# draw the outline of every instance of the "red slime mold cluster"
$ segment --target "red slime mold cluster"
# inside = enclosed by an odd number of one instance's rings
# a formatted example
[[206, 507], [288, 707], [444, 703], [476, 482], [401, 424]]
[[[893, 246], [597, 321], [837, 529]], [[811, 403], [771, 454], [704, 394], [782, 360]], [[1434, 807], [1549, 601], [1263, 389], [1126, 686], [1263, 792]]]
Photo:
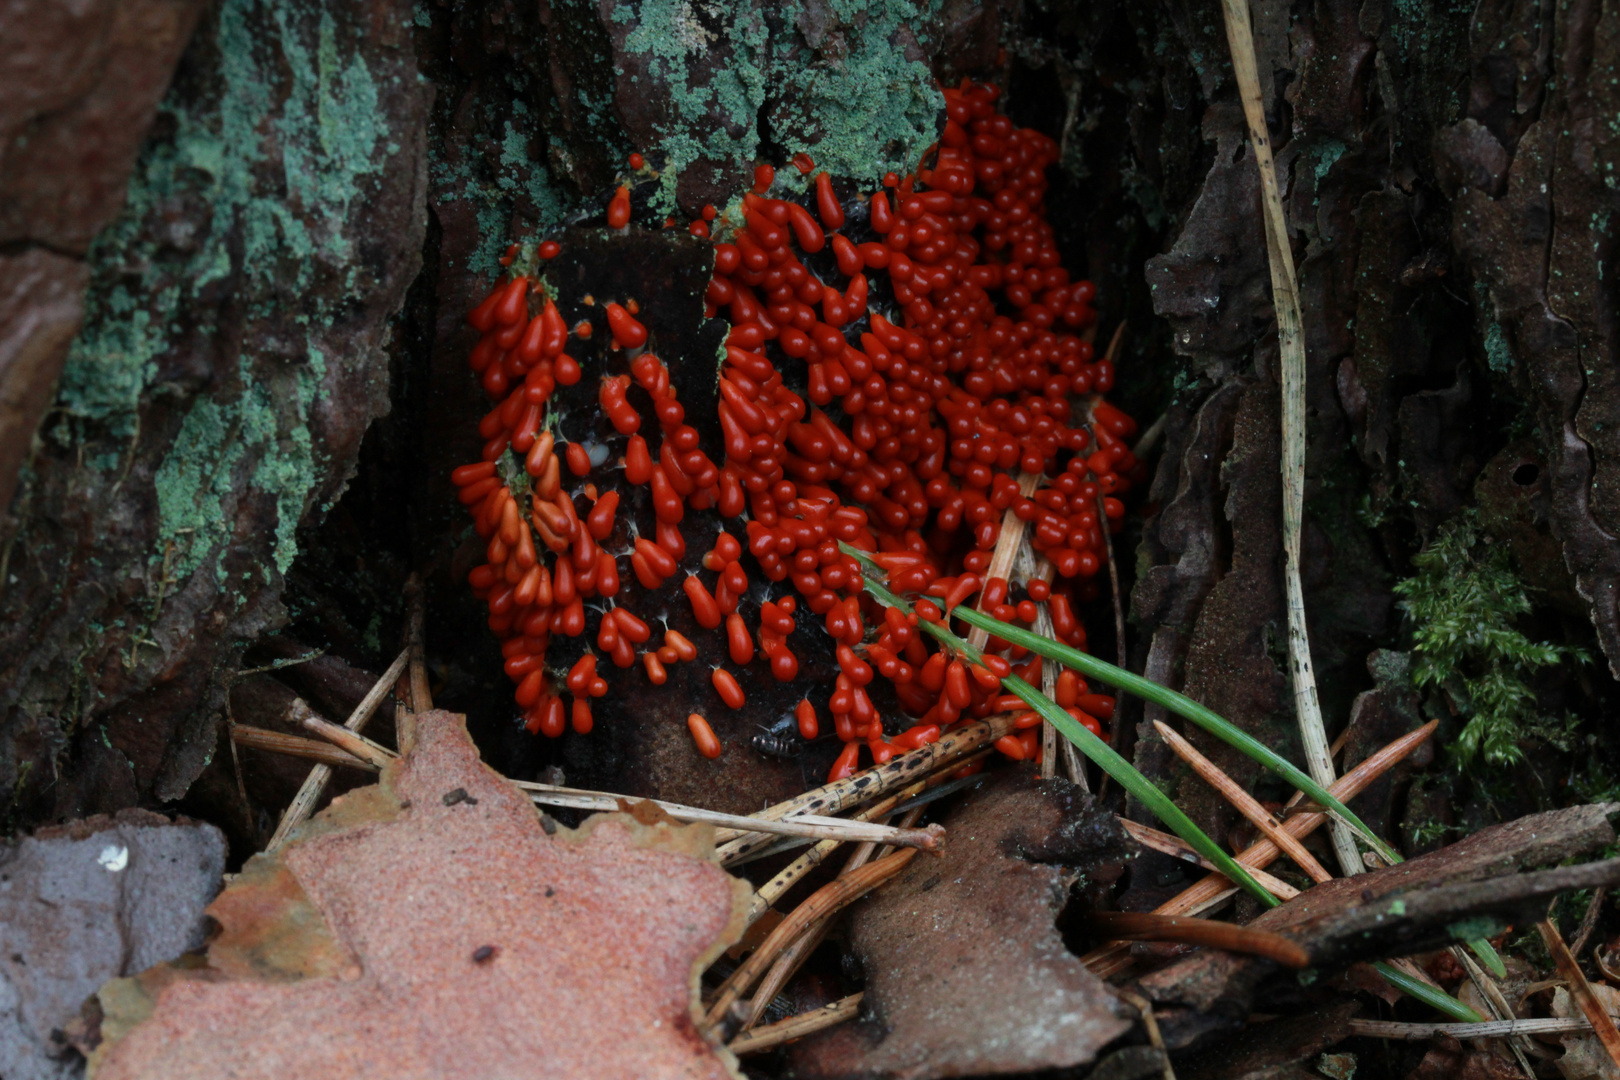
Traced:
[[[949, 119], [928, 167], [869, 194], [863, 243], [845, 235], [845, 209], [825, 171], [816, 174], [803, 203], [770, 197], [775, 170], [761, 165], [738, 222], [707, 209], [689, 231], [718, 238], [705, 314], [730, 321], [717, 403], [724, 453], [718, 464], [704, 449], [632, 303], [605, 305], [613, 345], [631, 358], [629, 373], [601, 379], [600, 410], [627, 443], [622, 462], [628, 483], [649, 486], [656, 535], [636, 539], [628, 568], [647, 590], [675, 576], [687, 550], [679, 528], [686, 513], [711, 510], [742, 523], [701, 559], [713, 582], [693, 573], [682, 584], [696, 619], [735, 668], [763, 661], [777, 680], [793, 681], [800, 667], [789, 640], [808, 613], [833, 637], [840, 673], [826, 702], [802, 701], [795, 714], [802, 737], [818, 737], [824, 712], [844, 745], [831, 778], [855, 771], [863, 745], [878, 764], [973, 718], [1025, 706], [1001, 692], [1000, 677], [1016, 670], [1037, 684], [1039, 659], [992, 636], [982, 666], [933, 650], [917, 624], [967, 601], [1005, 621], [1032, 625], [1045, 604], [1058, 637], [1082, 649], [1087, 640], [1074, 603], [1091, 597], [1107, 552], [1103, 530], [1119, 528], [1122, 495], [1143, 472], [1126, 444], [1137, 425], [1104, 399], [1115, 373], [1089, 342], [1094, 286], [1063, 269], [1043, 203], [1056, 143], [997, 114], [995, 87], [966, 83], [945, 91]], [[565, 351], [570, 333], [549, 297], [531, 315], [529, 277], [518, 276], [496, 288], [468, 317], [482, 336], [468, 361], [496, 406], [481, 422], [482, 460], [452, 474], [488, 550], [468, 581], [489, 610], [528, 730], [553, 736], [592, 728], [591, 701], [609, 689], [596, 652], [586, 651], [557, 688], [544, 668], [550, 636], [587, 633], [586, 599], [609, 602], [595, 626], [596, 649], [620, 670], [640, 664], [651, 683], [663, 684], [670, 664], [697, 660], [698, 647], [672, 630], [655, 646], [648, 623], [616, 604], [622, 567], [600, 544], [611, 534], [620, 496], [585, 483], [586, 511], [564, 489], [562, 469], [586, 479], [594, 466], [582, 445], [559, 445], [542, 426], [553, 389], [578, 382], [581, 368]], [[1024, 522], [1043, 568], [1014, 591], [1004, 577], [984, 579], [1004, 526]], [[859, 563], [839, 550], [839, 540], [871, 554], [897, 593], [925, 595], [910, 620], [863, 595]], [[1100, 734], [1114, 703], [1066, 671], [1056, 687], [1057, 702]], [[866, 688], [879, 676], [890, 682], [911, 726], [889, 738]], [[736, 608], [753, 572], [785, 587], [750, 628]], [[1038, 717], [1025, 711], [997, 749], [1019, 760], [1038, 756]], [[713, 687], [728, 708], [745, 708], [744, 689], [723, 663], [713, 668]], [[632, 381], [653, 399], [658, 431], [642, 433], [642, 417], [625, 399]], [[689, 721], [698, 751], [715, 758], [721, 745], [700, 715]], [[610, 227], [628, 226], [629, 190], [619, 187], [607, 209]], [[838, 273], [825, 281], [801, 259], [830, 248]], [[893, 294], [895, 321], [870, 307], [875, 284]], [[792, 163], [806, 176], [815, 166], [801, 153]]]

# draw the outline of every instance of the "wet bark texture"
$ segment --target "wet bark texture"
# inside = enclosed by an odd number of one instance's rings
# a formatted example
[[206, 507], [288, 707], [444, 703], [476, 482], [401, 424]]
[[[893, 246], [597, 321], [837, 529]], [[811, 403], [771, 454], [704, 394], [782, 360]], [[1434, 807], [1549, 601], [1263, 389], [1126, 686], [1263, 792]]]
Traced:
[[[602, 698], [596, 734], [548, 743], [518, 731], [498, 653], [462, 580], [475, 555], [447, 471], [476, 457], [483, 398], [467, 369], [465, 313], [495, 282], [506, 246], [561, 234], [588, 264], [563, 291], [570, 321], [595, 314], [583, 297], [599, 281], [672, 309], [658, 350], [674, 370], [712, 376], [713, 343], [695, 326], [704, 250], [674, 234], [615, 242], [599, 225], [613, 186], [633, 179], [637, 222], [687, 217], [736, 193], [755, 165], [805, 151], [852, 187], [915, 161], [940, 121], [932, 76], [1000, 81], [1009, 113], [1063, 142], [1050, 207], [1070, 264], [1098, 281], [1103, 335], [1127, 321], [1120, 396], [1144, 426], [1168, 412], [1156, 473], [1121, 544], [1133, 668], [1196, 696], [1273, 745], [1298, 750], [1283, 656], [1275, 339], [1255, 177], [1215, 2], [932, 1], [917, 15], [820, 3], [321, 0], [148, 1], [91, 8], [82, 25], [32, 18], [0, 124], [0, 499], [14, 482], [0, 568], [0, 776], [8, 825], [180, 800], [214, 759], [203, 802], [216, 809], [240, 789], [215, 758], [217, 732], [244, 648], [279, 629], [267, 656], [327, 648], [361, 684], [399, 648], [405, 577], [425, 573], [431, 672], [441, 705], [464, 712], [490, 760], [520, 776], [560, 763], [571, 780], [744, 810], [799, 786], [826, 761], [770, 761], [743, 748], [751, 726], [708, 703], [707, 665], [683, 665], [665, 693]], [[1391, 587], [1436, 526], [1475, 503], [1534, 591], [1540, 626], [1600, 658], [1579, 683], [1551, 687], [1553, 704], [1593, 717], [1615, 702], [1605, 668], [1620, 662], [1620, 486], [1614, 249], [1620, 14], [1595, 3], [1301, 2], [1257, 4], [1253, 24], [1305, 309], [1310, 424], [1304, 572], [1313, 644], [1331, 729], [1355, 717], [1347, 765], [1416, 717], [1411, 690], [1367, 656], [1405, 645]], [[1117, 741], [1221, 840], [1231, 813], [1148, 736], [1155, 715], [1125, 706]], [[701, 699], [731, 749], [721, 770], [689, 753], [680, 720]], [[236, 688], [242, 711], [268, 715], [296, 679], [289, 668]], [[1132, 881], [1138, 900], [1175, 885], [1176, 864], [1145, 855]], [[1266, 798], [1282, 796], [1243, 760], [1206, 740], [1200, 748]], [[1370, 820], [1397, 822], [1401, 782], [1363, 797]], [[1096, 651], [1113, 652], [1107, 595], [1086, 616]], [[803, 620], [793, 646], [814, 671], [820, 632]], [[787, 709], [795, 698], [763, 677], [745, 689]], [[631, 178], [623, 162], [634, 148], [659, 172]], [[692, 527], [688, 563], [700, 557], [713, 528]], [[586, 354], [584, 392], [607, 360]]]
[[[16, 21], [55, 38], [28, 42], [39, 58], [8, 83], [37, 91], [8, 126], [4, 234], [23, 245], [6, 272], [21, 283], [8, 298], [49, 298], [6, 341], [7, 445], [33, 443], [6, 525], [0, 617], [0, 779], [14, 823], [178, 801], [213, 756], [227, 688], [244, 646], [282, 619], [281, 586], [298, 553], [297, 524], [338, 500], [371, 420], [388, 409], [390, 324], [420, 264], [425, 166], [423, 123], [432, 89], [417, 80], [404, 3], [295, 5], [93, 4], [74, 26], [7, 8]], [[33, 381], [55, 381], [55, 404], [41, 417]], [[84, 323], [68, 344], [80, 302]], [[83, 70], [63, 81], [60, 64]]]

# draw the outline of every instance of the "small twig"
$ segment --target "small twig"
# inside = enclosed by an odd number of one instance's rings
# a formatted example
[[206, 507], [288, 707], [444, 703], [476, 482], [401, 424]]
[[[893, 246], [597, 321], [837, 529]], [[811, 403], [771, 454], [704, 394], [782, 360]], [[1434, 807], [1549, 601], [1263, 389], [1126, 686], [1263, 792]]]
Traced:
[[[893, 758], [885, 765], [875, 767], [776, 804], [749, 817], [749, 821], [776, 820], [807, 814], [836, 815], [854, 806], [860, 805], [991, 744], [1013, 730], [1014, 713], [1004, 713], [970, 724], [927, 745]], [[716, 841], [723, 841], [717, 853], [724, 859], [739, 858], [766, 844], [769, 838], [755, 830], [722, 830], [717, 832]]]
[[[331, 775], [329, 766], [317, 764], [310, 772], [283, 814], [276, 830], [267, 847], [267, 851], [275, 851], [285, 844], [292, 831], [311, 814], [324, 791]], [[403, 670], [406, 662], [406, 653], [402, 652], [371, 688], [345, 721], [344, 728], [358, 734], [370, 720], [388, 694], [391, 686]]]
[[397, 756], [394, 752], [344, 727], [330, 722], [314, 713], [303, 700], [295, 698], [288, 710], [290, 719], [357, 757], [367, 761], [380, 769], [385, 766]]
[[729, 1043], [728, 1048], [736, 1055], [761, 1052], [843, 1022], [857, 1015], [864, 993], [859, 992], [814, 1010], [794, 1016], [744, 1033]]
[[[936, 852], [944, 835], [943, 826], [933, 825], [925, 829], [900, 829], [876, 823], [813, 815], [801, 815], [779, 821], [769, 821], [649, 799], [674, 819], [690, 823], [707, 823], [782, 836], [803, 836], [847, 842], [879, 842]], [[615, 812], [641, 800], [609, 793], [581, 791], [528, 782], [510, 781], [529, 794], [530, 799], [538, 804], [579, 809]]]
[[[1196, 864], [1207, 870], [1215, 871], [1213, 865], [1200, 855], [1189, 845], [1178, 837], [1139, 823], [1120, 817], [1118, 822], [1136, 841], [1144, 846], [1187, 862]], [[1257, 867], [1249, 867], [1249, 872], [1259, 883], [1275, 896], [1285, 901], [1301, 895], [1301, 890]]]
[[301, 665], [325, 655], [326, 649], [316, 649], [302, 656], [281, 659], [268, 664], [245, 669], [239, 669], [236, 673], [236, 677], [240, 678], [283, 669], [289, 667]]
[[1159, 1052], [1162, 1062], [1162, 1074], [1165, 1080], [1176, 1080], [1176, 1076], [1150, 1001], [1146, 997], [1126, 988], [1109, 986], [1110, 990], [1114, 995], [1132, 1006], [1138, 1011], [1151, 1046]]
[[1449, 1036], [1460, 1040], [1499, 1037], [1573, 1033], [1592, 1030], [1592, 1024], [1584, 1018], [1558, 1018], [1536, 1019], [1532, 1018], [1472, 1023], [1410, 1023], [1357, 1019], [1349, 1020], [1351, 1034], [1385, 1039], [1411, 1041]]
[[1327, 881], [1332, 877], [1298, 840], [1289, 835], [1276, 820], [1257, 800], [1202, 754], [1186, 739], [1163, 722], [1155, 720], [1155, 728], [1172, 750], [1246, 818], [1279, 847], [1314, 881], [1319, 883]]
[[[1414, 751], [1431, 736], [1439, 721], [1431, 722], [1393, 742], [1368, 758], [1333, 783], [1328, 792], [1342, 802], [1357, 795], [1385, 772]], [[1207, 910], [1237, 891], [1224, 876], [1212, 873], [1157, 908], [1157, 914], [1195, 914]], [[1081, 958], [1093, 972], [1105, 978], [1129, 965], [1129, 949], [1122, 945], [1108, 945], [1087, 954]], [[1236, 861], [1246, 869], [1264, 868], [1281, 855], [1281, 849], [1269, 839], [1262, 839], [1236, 856]], [[1327, 819], [1323, 813], [1298, 813], [1284, 820], [1282, 828], [1297, 839], [1309, 834]]]
[[780, 952], [809, 926], [823, 917], [833, 914], [899, 872], [916, 855], [916, 849], [906, 849], [835, 879], [812, 895], [783, 920], [727, 981], [703, 1019], [702, 1028], [715, 1031], [742, 993], [747, 991], [767, 970]]
[[1555, 925], [1550, 919], [1544, 919], [1537, 923], [1537, 928], [1572, 996], [1591, 1025], [1594, 1033], [1615, 1068], [1620, 1070], [1620, 1032], [1592, 988], [1580, 966]]
[[228, 730], [233, 744], [267, 752], [314, 761], [326, 766], [342, 766], [375, 773], [379, 770], [376, 766], [349, 753], [331, 743], [251, 726], [232, 723]]
[[1166, 941], [1214, 948], [1264, 957], [1291, 968], [1302, 969], [1309, 965], [1309, 955], [1303, 946], [1277, 933], [1220, 921], [1183, 916], [1168, 916], [1144, 912], [1094, 911], [1087, 917], [1092, 925], [1109, 937], [1118, 940]]
[[1571, 954], [1578, 959], [1584, 951], [1596, 929], [1608, 889], [1599, 888], [1594, 890], [1586, 911], [1581, 923], [1574, 943], [1570, 948]]

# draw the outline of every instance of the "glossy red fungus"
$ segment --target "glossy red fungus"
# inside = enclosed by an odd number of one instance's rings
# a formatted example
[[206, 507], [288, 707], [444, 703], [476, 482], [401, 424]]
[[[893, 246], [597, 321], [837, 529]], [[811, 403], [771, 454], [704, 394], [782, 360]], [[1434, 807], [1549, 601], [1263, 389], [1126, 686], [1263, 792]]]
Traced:
[[629, 187], [621, 185], [616, 191], [607, 208], [607, 225], [613, 229], [622, 229], [628, 226], [631, 211]]
[[[794, 633], [829, 634], [837, 667], [832, 686], [800, 701], [794, 716], [803, 739], [834, 733], [843, 741], [832, 778], [936, 740], [955, 726], [999, 710], [1020, 714], [999, 750], [1021, 761], [1039, 756], [1039, 718], [1000, 689], [1010, 673], [1039, 682], [1039, 660], [993, 639], [981, 665], [941, 651], [917, 626], [966, 603], [1030, 626], [1044, 604], [1059, 639], [1086, 648], [1076, 604], [1091, 597], [1127, 492], [1146, 476], [1129, 449], [1136, 422], [1104, 399], [1116, 375], [1090, 344], [1095, 288], [1063, 268], [1044, 202], [1057, 144], [995, 112], [996, 89], [967, 82], [945, 91], [947, 123], [927, 168], [844, 198], [824, 171], [809, 184], [775, 186], [775, 170], [763, 163], [728, 221], [706, 205], [691, 231], [719, 233], [704, 314], [731, 326], [719, 375], [715, 440], [691, 427], [667, 365], [647, 351], [647, 326], [628, 299], [603, 305], [614, 350], [602, 350], [596, 397], [612, 429], [606, 459], [552, 433], [545, 414], [553, 389], [581, 381], [580, 365], [565, 352], [570, 332], [551, 300], [537, 301], [524, 275], [499, 284], [468, 316], [479, 337], [468, 362], [496, 406], [478, 426], [484, 453], [450, 477], [487, 550], [467, 582], [488, 608], [526, 730], [555, 737], [594, 726], [590, 702], [627, 678], [665, 684], [672, 664], [708, 661], [713, 691], [728, 708], [745, 709], [743, 678], [798, 679]], [[697, 643], [670, 629], [654, 648], [648, 623], [617, 603], [626, 558], [637, 590], [680, 590], [704, 634]], [[1021, 522], [1046, 566], [1029, 580], [985, 579], [1004, 520]], [[1079, 722], [1101, 734], [1114, 702], [1065, 671], [1055, 698]], [[895, 590], [916, 600], [912, 617], [875, 605], [861, 590], [861, 565], [838, 549], [841, 541], [868, 553]], [[544, 661], [553, 634], [592, 647], [555, 687]], [[607, 490], [581, 516], [574, 503], [585, 478], [604, 487], [622, 462], [623, 482], [647, 489], [645, 501]], [[724, 526], [709, 550], [688, 552], [682, 529], [714, 511]], [[688, 723], [699, 754], [719, 756], [714, 729], [697, 713]], [[607, 208], [610, 228], [629, 226], [629, 190], [619, 187]], [[881, 716], [873, 698], [875, 679], [891, 685], [900, 713]], [[647, 519], [620, 521], [621, 507], [635, 505]], [[796, 154], [793, 167], [807, 177], [815, 163]], [[810, 190], [780, 199], [767, 195], [796, 185]], [[592, 324], [579, 321], [572, 336], [588, 339]]]

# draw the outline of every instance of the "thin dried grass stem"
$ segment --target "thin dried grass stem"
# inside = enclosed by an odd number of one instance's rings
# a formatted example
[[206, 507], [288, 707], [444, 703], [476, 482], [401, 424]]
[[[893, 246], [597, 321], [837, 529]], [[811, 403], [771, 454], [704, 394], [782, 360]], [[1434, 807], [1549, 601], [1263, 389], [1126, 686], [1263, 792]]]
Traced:
[[366, 761], [379, 768], [385, 766], [397, 756], [394, 752], [341, 725], [334, 724], [317, 715], [300, 699], [294, 699], [288, 710], [290, 719], [353, 755]]
[[1174, 752], [1248, 820], [1287, 855], [1314, 881], [1319, 883], [1331, 880], [1332, 876], [1304, 847], [1300, 842], [1285, 831], [1276, 820], [1252, 795], [1194, 747], [1188, 740], [1162, 721], [1155, 720], [1155, 728]]
[[783, 920], [722, 986], [703, 1021], [703, 1028], [711, 1031], [716, 1029], [735, 1003], [767, 970], [784, 948], [818, 920], [833, 914], [899, 872], [916, 855], [916, 849], [906, 849], [835, 879], [812, 895]]
[[[1283, 535], [1291, 681], [1307, 770], [1318, 785], [1330, 788], [1334, 775], [1313, 671], [1300, 572], [1306, 442], [1305, 347], [1295, 268], [1272, 154], [1251, 31], [1249, 0], [1223, 0], [1222, 9], [1233, 67], [1261, 181], [1263, 221], [1278, 330], [1281, 377], [1281, 444], [1283, 503]], [[1346, 877], [1362, 872], [1364, 867], [1350, 827], [1335, 820], [1331, 828], [1335, 851]]]
[[[1213, 871], [1213, 866], [1189, 845], [1178, 837], [1124, 818], [1118, 818], [1119, 822], [1132, 837], [1143, 846]], [[1248, 872], [1265, 888], [1274, 895], [1285, 901], [1301, 894], [1301, 890], [1257, 867], [1251, 867]]]
[[1136, 1008], [1141, 1018], [1151, 1046], [1159, 1052], [1162, 1060], [1162, 1074], [1165, 1080], [1176, 1080], [1176, 1076], [1151, 1004], [1147, 998], [1127, 988], [1117, 987], [1109, 987], [1115, 996]]
[[377, 767], [327, 742], [251, 726], [232, 723], [228, 729], [233, 744], [249, 748], [320, 763], [320, 767], [346, 767], [374, 773], [378, 771]]
[[[749, 816], [749, 821], [776, 820], [807, 814], [833, 816], [878, 797], [977, 751], [1012, 731], [1015, 713], [1004, 713], [970, 724], [932, 743], [891, 759], [886, 765], [878, 766], [805, 793]], [[756, 830], [720, 829], [715, 837], [721, 845], [717, 852], [723, 860], [739, 858], [768, 843], [770, 838]]]
[[[927, 829], [901, 829], [869, 821], [802, 815], [779, 821], [768, 821], [655, 800], [651, 801], [675, 820], [688, 823], [705, 823], [735, 827], [747, 824], [752, 830], [782, 836], [805, 836], [842, 842], [879, 842], [933, 851], [937, 849], [945, 830], [940, 826], [931, 826]], [[615, 794], [563, 788], [531, 782], [510, 781], [539, 805], [611, 812], [620, 811], [641, 800]]]
[[736, 1055], [761, 1052], [846, 1021], [856, 1016], [865, 993], [859, 992], [815, 1010], [797, 1015], [744, 1033], [729, 1043], [728, 1048]]
[[745, 1005], [739, 1002], [737, 1008], [743, 1012], [742, 1030], [747, 1031], [753, 1027], [785, 984], [825, 939], [831, 919], [824, 919], [811, 926], [781, 952], [754, 993], [752, 999]]
[[1581, 1010], [1615, 1069], [1620, 1072], [1620, 1032], [1597, 996], [1555, 924], [1548, 918], [1537, 923], [1537, 928], [1572, 996]]
[[[1011, 506], [1004, 513], [999, 535], [988, 567], [980, 580], [987, 586], [992, 579], [999, 578], [1010, 581], [1012, 569], [1020, 546], [1026, 539], [1026, 523], [1017, 517]], [[1020, 472], [1018, 483], [1020, 495], [1026, 499], [1037, 490], [1043, 477], [1039, 474]], [[975, 649], [984, 650], [989, 638], [988, 631], [972, 627], [967, 640]], [[975, 604], [977, 610], [984, 611], [984, 592], [982, 589]]]
[[[285, 844], [292, 831], [310, 815], [319, 801], [331, 776], [330, 768], [323, 763], [314, 767], [283, 814], [276, 830], [267, 847], [267, 851], [276, 851]], [[375, 714], [404, 669], [407, 662], [407, 651], [402, 651], [380, 678], [376, 681], [345, 721], [343, 727], [357, 735]], [[371, 765], [370, 759], [363, 756], [350, 754]]]
[[[1342, 802], [1358, 794], [1385, 772], [1414, 751], [1434, 733], [1439, 721], [1431, 722], [1389, 744], [1334, 782], [1328, 792]], [[1195, 914], [1207, 910], [1237, 891], [1224, 876], [1212, 873], [1156, 909], [1159, 914]], [[1087, 953], [1082, 959], [1093, 972], [1104, 977], [1122, 970], [1130, 964], [1128, 946], [1111, 944]], [[1281, 850], [1269, 838], [1257, 842], [1234, 858], [1246, 869], [1264, 868], [1281, 855]], [[1283, 821], [1283, 829], [1297, 839], [1309, 834], [1327, 819], [1324, 813], [1298, 813]]]
[[396, 709], [396, 743], [403, 751], [415, 743], [415, 716], [432, 708], [425, 672], [424, 647], [425, 605], [421, 576], [414, 571], [407, 580], [404, 590], [407, 606], [406, 643], [405, 651], [409, 660], [408, 670], [404, 674], [404, 683], [400, 697], [407, 707]]
[[1578, 959], [1585, 949], [1596, 929], [1608, 892], [1607, 888], [1599, 888], [1594, 890], [1586, 912], [1578, 930], [1576, 940], [1571, 946], [1571, 954]]
[[[1042, 755], [1040, 765], [1041, 777], [1048, 779], [1055, 777], [1059, 758], [1058, 745], [1060, 740], [1054, 725], [1042, 717], [1041, 731]], [[1043, 658], [1041, 672], [1042, 693], [1049, 697], [1055, 697], [1056, 685], [1061, 668], [1057, 662], [1048, 658]], [[1034, 632], [1044, 637], [1055, 640], [1055, 633], [1050, 613], [1046, 604], [1038, 604]], [[1083, 769], [1079, 774], [1080, 779], [1076, 781], [1083, 789], [1087, 788]]]
[[[1460, 946], [1451, 946], [1449, 950], [1454, 959], [1464, 968], [1469, 978], [1481, 994], [1491, 1018], [1500, 1021], [1516, 1019], [1516, 1012], [1494, 979], [1476, 963], [1468, 950]], [[1515, 1058], [1528, 1080], [1535, 1080], [1535, 1073], [1525, 1053], [1534, 1049], [1531, 1040], [1525, 1036], [1510, 1037], [1508, 1045]]]
[[[771, 966], [744, 1012], [743, 1029], [752, 1027], [781, 989], [823, 940], [832, 921], [833, 912], [827, 912], [809, 925], [802, 934], [787, 947]], [[881, 859], [894, 851], [892, 844], [881, 847], [871, 842], [863, 842], [856, 847], [840, 873], [840, 877], [847, 877], [858, 871], [876, 856]], [[927, 808], [917, 807], [905, 813], [900, 823], [903, 828], [912, 828]]]
[[[816, 844], [758, 888], [751, 903], [750, 922], [756, 919], [827, 858], [842, 841], [829, 838]], [[876, 821], [888, 815], [896, 806], [920, 793], [945, 781], [951, 774], [964, 765], [987, 755], [988, 751], [982, 750], [959, 762], [955, 762], [861, 810], [853, 818], [858, 821]]]
[[[1103, 492], [1099, 489], [1096, 500], [1096, 511], [1099, 529], [1104, 540], [1115, 620], [1117, 666], [1129, 670], [1122, 594], [1111, 531], [1105, 512]], [[1110, 341], [1105, 357], [1108, 362], [1116, 364], [1127, 323], [1122, 321], [1117, 327]]]
[[1356, 1019], [1349, 1020], [1351, 1034], [1394, 1040], [1415, 1041], [1447, 1036], [1461, 1040], [1484, 1038], [1572, 1033], [1592, 1030], [1591, 1022], [1583, 1018], [1534, 1018], [1476, 1023], [1410, 1023]]

